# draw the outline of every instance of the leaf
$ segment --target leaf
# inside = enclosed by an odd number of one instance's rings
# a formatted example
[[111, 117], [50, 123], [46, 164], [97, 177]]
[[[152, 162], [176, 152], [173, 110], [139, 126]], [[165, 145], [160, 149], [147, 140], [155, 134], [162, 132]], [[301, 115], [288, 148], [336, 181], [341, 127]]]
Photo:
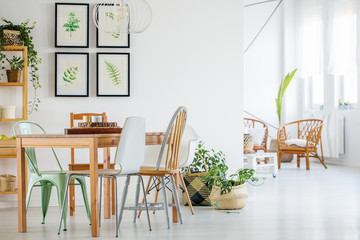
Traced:
[[73, 84], [73, 83], [77, 78], [78, 67], [71, 67], [69, 68], [64, 71], [63, 78], [64, 81], [69, 83], [72, 84]]
[[109, 79], [110, 77], [112, 81], [115, 86], [120, 85], [121, 83], [121, 75], [119, 69], [114, 65], [107, 61], [105, 61], [106, 67], [106, 69], [108, 73]]

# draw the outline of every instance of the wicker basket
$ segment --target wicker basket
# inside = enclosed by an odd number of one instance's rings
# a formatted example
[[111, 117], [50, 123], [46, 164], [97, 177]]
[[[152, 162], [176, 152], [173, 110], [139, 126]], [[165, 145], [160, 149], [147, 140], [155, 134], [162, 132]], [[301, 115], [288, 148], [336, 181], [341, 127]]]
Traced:
[[11, 191], [15, 191], [15, 186], [16, 176], [8, 174], [4, 174], [6, 175], [0, 175], [0, 191], [3, 192]]
[[19, 39], [20, 31], [12, 30], [5, 30], [7, 29], [3, 30], [3, 36], [5, 40], [5, 44], [3, 45], [10, 46], [23, 46], [24, 44], [24, 42]]
[[245, 183], [238, 186], [234, 186], [231, 191], [232, 192], [222, 195], [220, 194], [221, 192], [220, 188], [214, 185], [210, 194], [210, 199], [212, 206], [216, 209], [220, 209], [222, 210], [227, 209], [231, 210], [232, 209], [239, 209], [245, 207], [246, 203], [247, 203], [248, 193], [246, 186], [246, 184]]
[[244, 151], [245, 155], [247, 153], [251, 153], [255, 152], [253, 150], [254, 143], [253, 145], [253, 136], [252, 136], [248, 134], [244, 134]]

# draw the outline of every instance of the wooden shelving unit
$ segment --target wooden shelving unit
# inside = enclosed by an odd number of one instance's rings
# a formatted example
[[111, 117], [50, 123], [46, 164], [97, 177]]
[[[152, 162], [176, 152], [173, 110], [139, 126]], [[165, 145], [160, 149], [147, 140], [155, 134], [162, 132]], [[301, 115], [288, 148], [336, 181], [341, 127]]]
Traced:
[[[14, 119], [6, 119], [0, 118], [0, 122], [14, 122], [23, 120], [27, 120], [28, 116], [28, 78], [27, 47], [23, 46], [4, 46], [4, 49], [0, 51], [22, 51], [22, 58], [24, 61], [24, 66], [22, 74], [22, 82], [16, 83], [0, 82], [0, 87], [22, 87], [22, 116]], [[16, 158], [16, 140], [0, 140], [0, 158]], [[17, 194], [17, 189], [14, 191], [4, 192], [0, 192], [0, 195], [5, 194]]]

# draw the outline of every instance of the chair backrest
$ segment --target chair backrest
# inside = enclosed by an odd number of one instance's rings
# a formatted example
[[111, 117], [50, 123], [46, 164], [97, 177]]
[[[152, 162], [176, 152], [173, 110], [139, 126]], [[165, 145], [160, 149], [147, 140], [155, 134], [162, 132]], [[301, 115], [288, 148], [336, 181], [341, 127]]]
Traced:
[[115, 163], [120, 165], [122, 170], [121, 174], [126, 174], [135, 173], [139, 172], [141, 163], [144, 159], [145, 153], [145, 119], [142, 117], [128, 117], [126, 121], [121, 133], [121, 137], [118, 146], [115, 156]]
[[83, 116], [101, 116], [102, 118], [102, 122], [107, 122], [107, 116], [105, 112], [101, 113], [81, 113], [73, 114], [75, 113], [70, 113], [70, 128], [73, 128], [74, 126], [74, 120], [83, 120]]
[[[30, 121], [24, 120], [25, 121], [20, 121], [15, 123], [13, 126], [13, 130], [15, 135], [18, 135], [18, 130], [19, 128], [19, 132], [24, 135], [33, 133], [32, 127], [36, 127], [41, 133], [46, 134], [45, 130], [38, 124]], [[40, 175], [38, 168], [38, 165], [36, 157], [35, 148], [31, 147], [27, 147], [29, 148], [25, 148], [25, 153], [28, 164], [29, 170], [32, 173], [36, 173], [34, 174]], [[53, 148], [51, 148], [60, 170], [62, 171], [63, 170], [56, 154]]]
[[179, 168], [181, 168], [190, 165], [193, 160], [195, 156], [195, 152], [197, 147], [200, 140], [199, 136], [198, 135], [195, 131], [190, 125], [186, 125], [185, 127], [180, 145], [179, 156]]
[[244, 127], [249, 128], [265, 128], [265, 131], [264, 138], [261, 145], [267, 145], [268, 133], [268, 127], [264, 122], [254, 119], [248, 118], [244, 118], [243, 123], [244, 123]]
[[[179, 155], [180, 145], [182, 138], [183, 132], [186, 124], [187, 110], [185, 107], [181, 106], [176, 111], [171, 119], [165, 134], [161, 147], [158, 159], [156, 166], [156, 170], [159, 170], [161, 163], [163, 159], [165, 160], [165, 165], [164, 163], [165, 170], [175, 170], [179, 168]], [[166, 153], [166, 158], [164, 158], [165, 150], [167, 145], [168, 145]]]

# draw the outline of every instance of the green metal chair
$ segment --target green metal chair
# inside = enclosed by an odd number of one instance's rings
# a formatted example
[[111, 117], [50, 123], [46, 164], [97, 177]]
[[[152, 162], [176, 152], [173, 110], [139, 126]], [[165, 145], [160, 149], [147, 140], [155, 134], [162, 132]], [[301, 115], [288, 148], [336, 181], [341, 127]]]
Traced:
[[[60, 212], [61, 212], [63, 201], [66, 189], [67, 177], [66, 172], [62, 168], [59, 161], [54, 149], [51, 148], [58, 166], [60, 170], [50, 171], [39, 171], [35, 152], [35, 148], [25, 148], [25, 153], [30, 173], [30, 178], [28, 183], [28, 187], [26, 201], [26, 209], [28, 209], [31, 194], [33, 187], [41, 187], [41, 196], [42, 218], [42, 224], [45, 224], [45, 219], [49, 204], [52, 187], [54, 186], [56, 187]], [[14, 123], [13, 130], [16, 136], [18, 133], [17, 128], [21, 134], [33, 134], [32, 126], [37, 127], [41, 133], [46, 134], [45, 130], [37, 123], [25, 120]], [[87, 195], [85, 179], [84, 177], [73, 177], [77, 180], [78, 184], [73, 185], [80, 185], [81, 187], [86, 210], [89, 221], [91, 224], [91, 218], [89, 205]], [[63, 223], [64, 231], [66, 231], [66, 220], [67, 214], [64, 214], [63, 219]], [[64, 208], [67, 209], [68, 204], [66, 201]]]

